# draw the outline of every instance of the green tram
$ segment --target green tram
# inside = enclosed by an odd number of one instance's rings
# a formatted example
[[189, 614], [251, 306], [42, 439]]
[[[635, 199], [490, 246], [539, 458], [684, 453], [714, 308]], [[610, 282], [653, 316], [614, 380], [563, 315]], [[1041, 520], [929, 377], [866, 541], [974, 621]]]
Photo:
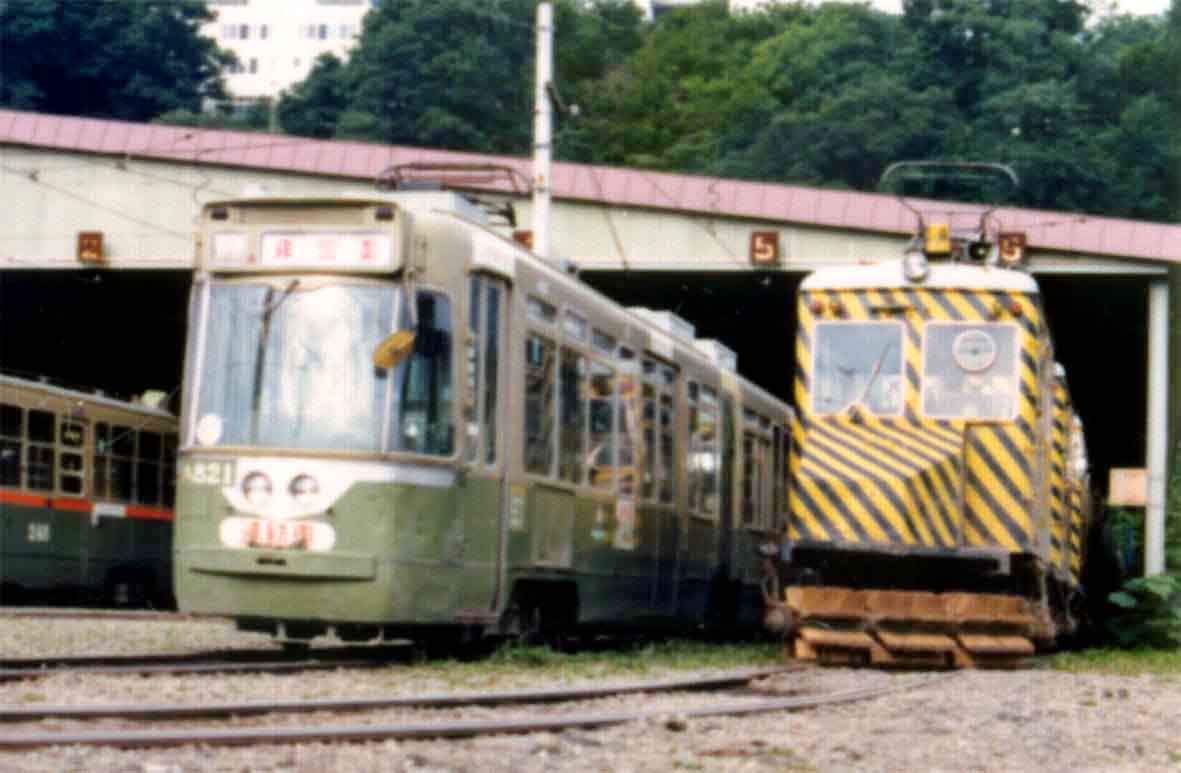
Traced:
[[42, 381], [0, 375], [0, 602], [7, 604], [41, 601], [77, 601], [139, 606], [148, 603], [166, 607], [172, 604], [171, 544], [177, 439], [175, 415], [153, 405], [161, 395], [148, 392], [137, 403], [118, 400], [100, 394], [65, 388]]
[[733, 355], [715, 342], [695, 341], [693, 328], [667, 312], [622, 308], [490, 227], [486, 212], [452, 191], [418, 191], [336, 199], [255, 198], [207, 204], [203, 211], [189, 329], [174, 561], [180, 609], [229, 616], [241, 627], [298, 642], [326, 633], [350, 641], [405, 637], [422, 640], [634, 628], [760, 625], [763, 612], [761, 546], [785, 525], [789, 407], [735, 374]]

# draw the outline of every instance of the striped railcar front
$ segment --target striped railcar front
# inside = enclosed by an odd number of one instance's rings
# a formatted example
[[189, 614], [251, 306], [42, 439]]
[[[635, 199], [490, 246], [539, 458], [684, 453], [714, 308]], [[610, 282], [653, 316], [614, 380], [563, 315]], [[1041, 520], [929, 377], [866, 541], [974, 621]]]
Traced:
[[[888, 545], [940, 549], [967, 547], [1020, 552], [1036, 551], [1035, 509], [1036, 403], [1041, 311], [1034, 295], [1010, 290], [966, 290], [909, 286], [878, 289], [818, 289], [801, 292], [795, 393], [800, 412], [792, 461], [791, 539], [852, 545]], [[1019, 399], [1012, 421], [973, 421], [927, 418], [922, 409], [923, 330], [929, 322], [1006, 322], [1018, 325]], [[855, 415], [819, 415], [812, 410], [813, 354], [817, 323], [828, 321], [895, 321], [904, 326], [902, 350], [903, 408], [898, 416]]]
[[1064, 384], [1059, 380], [1054, 384], [1050, 445], [1049, 486], [1051, 519], [1051, 565], [1064, 573], [1071, 572], [1072, 554], [1070, 501], [1070, 491], [1066, 467], [1067, 443], [1067, 428], [1070, 417], [1069, 397]]

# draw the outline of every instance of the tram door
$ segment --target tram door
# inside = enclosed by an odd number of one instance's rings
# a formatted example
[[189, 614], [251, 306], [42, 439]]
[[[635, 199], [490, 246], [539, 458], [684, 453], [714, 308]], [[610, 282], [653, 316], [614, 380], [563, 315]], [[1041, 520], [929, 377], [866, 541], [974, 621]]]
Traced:
[[489, 276], [474, 274], [469, 279], [467, 306], [468, 333], [464, 360], [465, 380], [463, 415], [465, 471], [461, 479], [462, 527], [462, 551], [465, 579], [460, 595], [460, 608], [473, 610], [490, 608], [494, 605], [501, 560], [500, 535], [503, 508], [506, 502], [507, 416], [508, 402], [504, 397], [508, 376], [506, 347], [508, 340], [507, 320], [509, 307], [506, 282]]

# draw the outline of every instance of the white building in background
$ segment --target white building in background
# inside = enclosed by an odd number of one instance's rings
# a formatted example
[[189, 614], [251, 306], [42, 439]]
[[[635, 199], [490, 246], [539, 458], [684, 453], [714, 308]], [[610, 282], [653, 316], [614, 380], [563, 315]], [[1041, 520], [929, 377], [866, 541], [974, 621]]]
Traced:
[[307, 77], [316, 58], [324, 53], [332, 53], [344, 60], [360, 35], [362, 18], [378, 0], [206, 0], [217, 19], [203, 26], [202, 33], [237, 55], [239, 65], [226, 76], [227, 90], [235, 100], [247, 102], [273, 96]]
[[[645, 19], [651, 20], [660, 13], [682, 7], [696, 5], [704, 0], [634, 0], [641, 9]], [[727, 6], [731, 12], [752, 10], [781, 1], [779, 0], [727, 0]]]
[[[220, 46], [237, 54], [238, 65], [226, 75], [227, 89], [234, 100], [246, 103], [274, 96], [307, 77], [317, 56], [330, 52], [345, 60], [360, 35], [363, 16], [381, 0], [206, 0], [216, 19], [202, 26], [202, 34], [215, 40]], [[697, 4], [703, 0], [634, 0], [648, 20], [664, 11]], [[727, 0], [730, 11], [749, 10], [778, 0]]]

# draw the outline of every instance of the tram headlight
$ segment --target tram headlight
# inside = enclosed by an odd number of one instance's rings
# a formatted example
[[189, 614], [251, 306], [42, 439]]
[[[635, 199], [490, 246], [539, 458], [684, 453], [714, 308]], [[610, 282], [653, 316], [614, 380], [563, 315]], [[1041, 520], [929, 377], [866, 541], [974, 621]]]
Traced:
[[318, 483], [312, 476], [305, 474], [299, 474], [291, 482], [289, 486], [289, 492], [294, 502], [301, 507], [305, 507], [312, 504], [319, 495], [319, 487]]
[[252, 472], [245, 477], [242, 482], [242, 488], [243, 494], [249, 504], [255, 507], [264, 507], [269, 500], [272, 492], [272, 485], [268, 476], [260, 472]]
[[929, 265], [926, 256], [920, 250], [910, 250], [905, 253], [902, 260], [902, 267], [905, 278], [909, 281], [917, 283], [925, 280], [929, 273]]

